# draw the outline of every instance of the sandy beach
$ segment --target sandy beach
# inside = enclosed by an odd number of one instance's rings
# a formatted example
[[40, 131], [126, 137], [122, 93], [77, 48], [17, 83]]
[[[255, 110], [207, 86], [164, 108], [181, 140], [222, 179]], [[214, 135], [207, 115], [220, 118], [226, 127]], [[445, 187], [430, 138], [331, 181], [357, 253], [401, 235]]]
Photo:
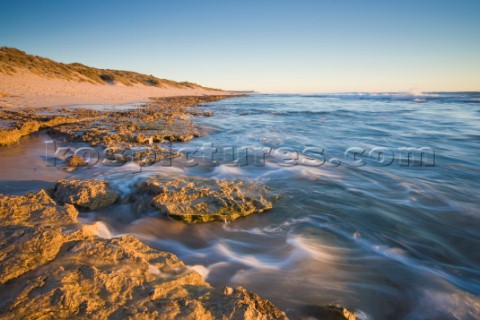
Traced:
[[61, 107], [75, 105], [98, 104], [107, 104], [112, 105], [125, 104], [139, 102], [147, 102], [153, 97], [193, 96], [210, 95], [229, 95], [229, 92], [198, 88], [177, 88], [169, 86], [163, 87], [147, 86], [138, 84], [131, 86], [127, 86], [120, 83], [110, 84], [95, 84], [84, 81], [80, 82], [72, 80], [66, 80], [58, 78], [51, 78], [43, 77], [23, 69], [18, 69], [16, 73], [12, 74], [8, 74], [0, 73], [0, 107], [9, 108], [16, 108]]

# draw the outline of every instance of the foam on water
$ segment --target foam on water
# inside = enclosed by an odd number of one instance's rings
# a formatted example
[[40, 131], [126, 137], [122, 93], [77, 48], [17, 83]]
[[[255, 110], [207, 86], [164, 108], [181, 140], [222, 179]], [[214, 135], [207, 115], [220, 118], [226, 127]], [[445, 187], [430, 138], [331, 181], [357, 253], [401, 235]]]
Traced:
[[189, 269], [194, 271], [198, 273], [205, 279], [208, 277], [210, 271], [209, 270], [209, 269], [202, 265], [198, 265], [188, 266], [187, 264], [187, 266]]
[[310, 258], [322, 263], [331, 263], [335, 260], [335, 256], [332, 252], [336, 252], [338, 255], [339, 248], [332, 249], [317, 242], [313, 241], [301, 236], [292, 236], [287, 239], [287, 244], [288, 244], [295, 248], [295, 259], [306, 257]]
[[241, 254], [230, 249], [230, 247], [224, 243], [219, 243], [213, 248], [216, 253], [221, 255], [230, 261], [236, 262], [253, 268], [262, 269], [270, 269], [277, 270], [278, 266], [276, 262], [271, 259], [257, 255], [245, 254]]
[[457, 290], [454, 288], [450, 288], [450, 291], [436, 290], [423, 290], [415, 306], [415, 310], [404, 318], [407, 320], [417, 320], [444, 319], [447, 314], [450, 319], [465, 320], [473, 320], [480, 319], [480, 298], [476, 296]]
[[211, 175], [212, 178], [221, 179], [228, 179], [237, 178], [241, 177], [245, 175], [240, 167], [224, 165], [220, 165], [220, 166], [215, 167]]
[[103, 239], [112, 239], [115, 235], [114, 236], [115, 231], [112, 232], [112, 230], [105, 223], [100, 221], [96, 221], [96, 222], [92, 224], [84, 225], [84, 228], [90, 232], [94, 234]]
[[231, 232], [239, 232], [248, 233], [256, 235], [266, 235], [270, 233], [283, 233], [296, 224], [307, 223], [312, 220], [308, 217], [302, 218], [296, 218], [290, 219], [278, 225], [271, 225], [261, 228], [257, 227], [248, 229], [243, 229], [235, 228], [231, 227], [226, 224], [223, 225], [224, 230]]

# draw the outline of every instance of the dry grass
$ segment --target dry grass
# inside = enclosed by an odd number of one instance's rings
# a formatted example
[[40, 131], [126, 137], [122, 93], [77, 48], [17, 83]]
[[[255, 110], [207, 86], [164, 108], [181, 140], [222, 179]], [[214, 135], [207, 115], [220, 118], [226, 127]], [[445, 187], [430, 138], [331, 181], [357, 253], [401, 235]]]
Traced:
[[9, 74], [15, 74], [18, 69], [25, 69], [43, 77], [52, 78], [57, 78], [74, 81], [85, 82], [85, 81], [96, 84], [116, 84], [120, 83], [127, 86], [131, 86], [140, 84], [143, 85], [164, 88], [164, 87], [183, 88], [196, 88], [210, 90], [218, 90], [216, 89], [206, 88], [194, 83], [186, 82], [177, 82], [170, 80], [157, 78], [153, 76], [129, 71], [114, 70], [93, 68], [79, 63], [66, 64], [57, 62], [46, 58], [31, 55], [14, 48], [0, 47], [0, 73]]

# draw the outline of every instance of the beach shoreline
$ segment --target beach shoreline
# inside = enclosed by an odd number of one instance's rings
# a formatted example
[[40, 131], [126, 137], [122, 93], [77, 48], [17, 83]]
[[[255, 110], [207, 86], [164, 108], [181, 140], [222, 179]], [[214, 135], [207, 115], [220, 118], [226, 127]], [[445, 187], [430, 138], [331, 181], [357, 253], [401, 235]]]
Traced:
[[[101, 222], [85, 223], [76, 219], [79, 213], [96, 211], [103, 208], [115, 209], [117, 205], [129, 205], [138, 219], [150, 209], [157, 208], [158, 214], [182, 221], [188, 224], [232, 221], [243, 216], [262, 213], [272, 208], [273, 195], [267, 191], [268, 187], [254, 181], [190, 178], [183, 180], [173, 175], [155, 177], [137, 185], [130, 194], [123, 194], [90, 172], [83, 158], [75, 154], [60, 156], [60, 170], [70, 178], [58, 180], [53, 188], [45, 187], [11, 195], [0, 194], [0, 252], [5, 258], [0, 263], [0, 283], [8, 290], [0, 290], [0, 316], [8, 318], [22, 317], [28, 319], [44, 316], [46, 311], [65, 318], [88, 318], [95, 314], [109, 317], [136, 318], [140, 315], [149, 318], [256, 319], [287, 319], [287, 315], [268, 301], [241, 287], [211, 286], [196, 269], [186, 265], [169, 250], [156, 250], [132, 236], [110, 234], [108, 227]], [[111, 154], [106, 153], [108, 160], [125, 164], [137, 161], [139, 166], [151, 164], [142, 162], [153, 152], [159, 160], [183, 156], [163, 147], [164, 141], [183, 142], [208, 134], [201, 127], [190, 121], [191, 117], [211, 117], [213, 112], [195, 109], [207, 103], [243, 95], [184, 82], [180, 83], [129, 72], [89, 68], [103, 73], [88, 77], [62, 68], [76, 67], [29, 56], [32, 61], [29, 67], [16, 69], [12, 72], [0, 72], [0, 148], [22, 144], [22, 138], [45, 130], [52, 138], [116, 151]], [[341, 306], [316, 306], [315, 312], [323, 319], [355, 319], [355, 315]], [[94, 108], [135, 103], [131, 108]], [[104, 81], [104, 72], [115, 74], [115, 81]], [[13, 167], [12, 182], [24, 175]], [[35, 67], [50, 74], [32, 73]], [[162, 197], [164, 187], [173, 192]], [[27, 161], [22, 163], [35, 170]], [[144, 85], [154, 80], [156, 85]], [[206, 205], [199, 208], [199, 201]], [[123, 287], [120, 294], [116, 287]], [[34, 179], [35, 173], [27, 178]]]
[[[119, 195], [109, 187], [108, 183], [100, 180], [83, 180], [75, 183], [80, 183], [77, 196], [87, 202], [83, 203], [69, 204], [73, 199], [70, 189], [68, 197], [60, 201], [53, 190], [43, 189], [22, 195], [11, 196], [0, 194], [0, 251], [4, 258], [0, 263], [0, 282], [6, 290], [1, 290], [0, 316], [10, 319], [21, 317], [27, 319], [46, 316], [45, 312], [68, 318], [97, 316], [108, 317], [115, 315], [125, 318], [135, 318], [141, 315], [149, 318], [182, 317], [220, 318], [226, 315], [230, 318], [255, 319], [259, 317], [267, 319], [286, 319], [285, 314], [268, 301], [242, 288], [213, 288], [196, 272], [181, 262], [174, 254], [152, 249], [131, 236], [102, 237], [102, 225], [81, 223], [77, 218], [79, 211], [87, 209], [93, 211], [111, 205], [119, 200]], [[191, 102], [192, 97], [167, 100], [172, 104], [181, 104], [176, 108], [183, 110], [202, 101]], [[65, 282], [69, 278], [79, 276], [73, 287]], [[122, 286], [122, 293], [115, 291], [118, 286]], [[89, 294], [83, 295], [81, 290], [87, 290]], [[91, 261], [78, 264], [77, 260]], [[103, 256], [102, 261], [98, 261], [98, 256]], [[69, 163], [70, 168], [78, 165]]]
[[[276, 308], [272, 303], [240, 287], [236, 288], [226, 287], [211, 287], [195, 270], [191, 270], [172, 253], [151, 249], [145, 244], [133, 237], [117, 236], [104, 238], [108, 226], [86, 224], [76, 220], [76, 213], [74, 206], [81, 211], [82, 206], [72, 205], [70, 200], [59, 200], [52, 191], [58, 189], [59, 181], [53, 190], [43, 189], [26, 194], [10, 196], [0, 195], [0, 212], [3, 217], [0, 222], [0, 228], [7, 229], [17, 228], [23, 230], [28, 223], [24, 221], [19, 221], [15, 216], [27, 213], [32, 216], [36, 214], [44, 215], [47, 220], [51, 218], [47, 214], [53, 206], [57, 212], [62, 213], [67, 210], [72, 217], [65, 225], [56, 226], [61, 233], [75, 225], [73, 237], [67, 236], [48, 240], [50, 244], [41, 248], [40, 256], [51, 255], [48, 247], [69, 246], [72, 242], [86, 243], [80, 254], [90, 257], [98, 254], [103, 255], [106, 260], [115, 260], [115, 255], [125, 251], [131, 252], [139, 256], [142, 262], [138, 267], [143, 286], [152, 290], [161, 291], [169, 282], [158, 284], [158, 280], [152, 279], [150, 273], [158, 273], [152, 264], [156, 266], [151, 259], [151, 255], [167, 255], [169, 259], [158, 268], [161, 274], [168, 269], [168, 277], [175, 279], [173, 285], [176, 290], [184, 291], [188, 296], [187, 300], [190, 305], [195, 305], [193, 310], [196, 314], [205, 313], [202, 317], [208, 317], [219, 318], [227, 314], [227, 318], [254, 319], [261, 317], [265, 319], [287, 319], [285, 313]], [[22, 283], [26, 286], [34, 286], [31, 281], [38, 281], [33, 274], [49, 265], [59, 265], [67, 271], [54, 271], [48, 274], [59, 281], [63, 278], [83, 270], [84, 266], [73, 263], [63, 265], [61, 261], [77, 253], [66, 252], [60, 251], [57, 255], [60, 260], [54, 257], [42, 262], [31, 270], [27, 268], [23, 271], [22, 266], [18, 266], [13, 259], [7, 259], [3, 261], [6, 269], [14, 269], [22, 275], [8, 280], [11, 275], [6, 274], [5, 286]], [[229, 98], [231, 96], [193, 97], [160, 98], [151, 103], [160, 105], [153, 111], [147, 107], [142, 111], [158, 117], [160, 111], [165, 109], [166, 116], [160, 116], [159, 120], [168, 115], [181, 118], [191, 110], [187, 111], [189, 107], [215, 100]], [[96, 186], [101, 181], [88, 178], [80, 182], [62, 180], [66, 183], [83, 184], [79, 190], [81, 197], [85, 203], [96, 203], [95, 195], [109, 193], [110, 201], [104, 206], [109, 207], [115, 201], [127, 201], [131, 196], [122, 199]], [[28, 318], [29, 311], [28, 306], [37, 298], [31, 297], [26, 299], [21, 296], [10, 296], [4, 292], [3, 294], [7, 302], [0, 306], [0, 313], [9, 312], [20, 314]], [[68, 296], [75, 293], [63, 285], [57, 284], [54, 289], [43, 293], [34, 313], [41, 314], [42, 308], [49, 309], [54, 309], [58, 307], [52, 295], [56, 296], [60, 292], [64, 300], [68, 300]], [[355, 319], [353, 314], [341, 307], [331, 306], [319, 306], [317, 312], [323, 315], [325, 319]], [[36, 243], [42, 237], [48, 237], [44, 232], [33, 234], [27, 232], [29, 240], [17, 239], [10, 245], [4, 243], [8, 251], [11, 246], [22, 248], [29, 247], [32, 242]], [[73, 130], [61, 131], [55, 124], [50, 128], [59, 136], [75, 141], [76, 137], [70, 134], [76, 131], [76, 123], [67, 122], [58, 124], [59, 128], [73, 126]], [[160, 313], [160, 317], [174, 315], [178, 312], [188, 313], [190, 308], [177, 303], [174, 295], [170, 297], [168, 292], [169, 305], [175, 304], [175, 310], [168, 310]], [[185, 137], [183, 130], [179, 132], [171, 131], [172, 139], [188, 139], [195, 138], [195, 126], [191, 127], [186, 123], [182, 123], [182, 128], [188, 131]], [[108, 121], [99, 118], [93, 118], [84, 122], [80, 125], [86, 128], [90, 127], [97, 131], [97, 122], [104, 123]], [[150, 303], [151, 299], [144, 297], [142, 291], [138, 291], [136, 296], [129, 303], [135, 304], [142, 303]], [[126, 281], [123, 285], [133, 290], [128, 285], [128, 269], [121, 268], [115, 272]], [[111, 140], [102, 140], [102, 134], [97, 132], [98, 136], [91, 141], [84, 141], [93, 145], [93, 141], [106, 147]], [[94, 298], [99, 299], [107, 303], [113, 302], [111, 296], [99, 294]], [[155, 317], [159, 312], [157, 307], [149, 307], [144, 312]], [[198, 191], [205, 188], [204, 183], [216, 183], [215, 180], [199, 180]], [[79, 311], [73, 308], [62, 311], [65, 316], [72, 316]], [[94, 253], [88, 245], [100, 246], [104, 250], [99, 253]], [[142, 196], [138, 199], [129, 200], [134, 206], [145, 201]], [[111, 111], [106, 113], [111, 120], [122, 121], [121, 119], [112, 118], [117, 111]], [[96, 272], [95, 283], [105, 278], [104, 274]], [[33, 117], [38, 112], [44, 110], [34, 109], [26, 113]], [[181, 268], [182, 272], [177, 275], [171, 273], [174, 268]], [[127, 258], [122, 263], [129, 265], [137, 262]], [[141, 108], [128, 112], [138, 116], [141, 112]], [[115, 139], [114, 144], [119, 147], [124, 141]], [[88, 267], [95, 270], [101, 267], [94, 263]], [[109, 314], [109, 310], [99, 308], [98, 312]], [[37, 198], [41, 198], [42, 208], [38, 209]], [[221, 309], [211, 307], [211, 302], [220, 305]], [[22, 249], [17, 254], [22, 256], [28, 253]], [[85, 304], [93, 303], [93, 300], [85, 299]], [[129, 313], [121, 313], [126, 317], [134, 315]], [[172, 260], [177, 261], [170, 266], [168, 262]], [[145, 251], [153, 252], [148, 255], [143, 255]], [[115, 280], [107, 279], [106, 285]], [[253, 200], [255, 207], [259, 200]], [[114, 263], [112, 269], [119, 269]], [[107, 270], [105, 274], [110, 274], [112, 270]], [[48, 223], [41, 227], [49, 228]], [[37, 120], [25, 120], [29, 123]], [[66, 164], [70, 168], [76, 165]], [[38, 226], [43, 225], [40, 219]], [[204, 221], [212, 221], [209, 217]], [[140, 188], [137, 192], [144, 193]], [[66, 197], [72, 199], [72, 194]], [[81, 315], [88, 316], [89, 312]], [[232, 218], [237, 219], [235, 213]], [[193, 116], [200, 115], [194, 112]], [[17, 111], [11, 111], [14, 115]], [[259, 212], [264, 211], [260, 207]], [[266, 203], [267, 208], [271, 205]]]

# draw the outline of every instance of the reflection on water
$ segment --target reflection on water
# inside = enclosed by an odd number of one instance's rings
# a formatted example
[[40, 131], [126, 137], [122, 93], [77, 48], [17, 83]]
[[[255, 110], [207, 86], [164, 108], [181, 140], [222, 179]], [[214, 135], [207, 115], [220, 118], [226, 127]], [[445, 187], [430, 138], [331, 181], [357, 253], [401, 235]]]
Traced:
[[21, 139], [19, 144], [0, 148], [0, 193], [11, 194], [22, 194], [26, 192], [37, 191], [42, 188], [48, 188], [53, 186], [55, 182], [69, 175], [65, 172], [53, 167], [47, 167], [45, 159], [46, 151], [45, 142], [52, 139], [44, 132], [41, 132]]
[[87, 105], [76, 105], [69, 108], [85, 109], [89, 109], [99, 111], [126, 111], [133, 110], [144, 107], [144, 103], [130, 103], [132, 104], [112, 105], [95, 105], [91, 104]]
[[[172, 251], [214, 285], [241, 285], [271, 300], [294, 318], [315, 314], [315, 305], [338, 304], [359, 310], [359, 314], [371, 319], [480, 319], [480, 202], [477, 194], [480, 187], [480, 106], [477, 94], [377, 95], [349, 95], [310, 96], [288, 95], [263, 95], [223, 100], [204, 107], [215, 112], [215, 117], [195, 119], [198, 123], [211, 129], [211, 135], [173, 146], [195, 148], [207, 144], [226, 147], [255, 146], [275, 149], [287, 147], [300, 152], [306, 147], [321, 147], [327, 161], [321, 167], [285, 166], [269, 157], [265, 166], [233, 166], [229, 163], [218, 166], [202, 164], [192, 167], [175, 167], [155, 166], [144, 168], [142, 173], [133, 174], [132, 166], [114, 167], [98, 166], [77, 171], [72, 176], [109, 179], [125, 196], [133, 189], [136, 182], [150, 174], [160, 172], [173, 176], [195, 175], [226, 179], [255, 179], [268, 184], [279, 197], [272, 210], [227, 224], [215, 223], [193, 226], [156, 216], [154, 209], [145, 217], [137, 218], [128, 205], [122, 204], [93, 213], [82, 213], [83, 222], [97, 222], [98, 233], [105, 237], [127, 233], [134, 234], [155, 248]], [[43, 150], [42, 140], [49, 137], [24, 138], [21, 145], [1, 150], [0, 165], [11, 169], [2, 174], [1, 190], [6, 193], [12, 180], [54, 181], [67, 174], [58, 168], [38, 170]], [[386, 167], [371, 162], [361, 167], [351, 166], [344, 154], [349, 147], [359, 147], [368, 150], [378, 147], [390, 149], [427, 147], [435, 150], [435, 166], [405, 166], [396, 160]], [[24, 160], [12, 162], [13, 158], [24, 154]], [[346, 163], [337, 167], [332, 157]], [[33, 165], [37, 171], [24, 171]]]

